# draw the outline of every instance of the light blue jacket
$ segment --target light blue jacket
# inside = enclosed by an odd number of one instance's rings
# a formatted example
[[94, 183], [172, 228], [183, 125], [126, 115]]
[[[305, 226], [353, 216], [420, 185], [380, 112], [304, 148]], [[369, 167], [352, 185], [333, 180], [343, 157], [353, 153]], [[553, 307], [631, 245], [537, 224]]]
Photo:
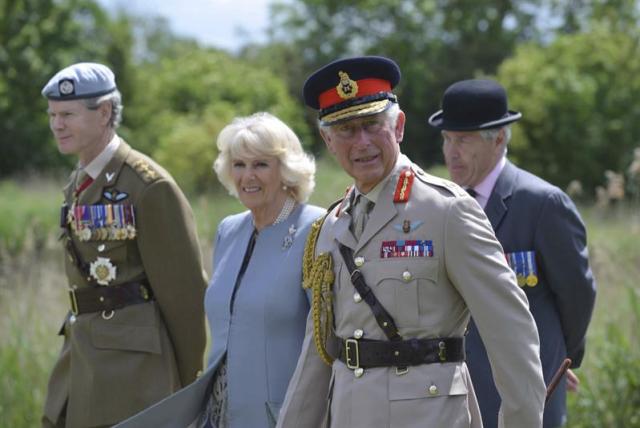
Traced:
[[[312, 222], [325, 212], [322, 208], [300, 204], [286, 221], [263, 229], [258, 236], [248, 267], [235, 293], [233, 309], [231, 303], [234, 287], [253, 229], [252, 217], [249, 211], [225, 218], [218, 227], [213, 262], [213, 273], [205, 298], [205, 306], [212, 336], [212, 346], [209, 357], [208, 370], [192, 384], [117, 426], [122, 427], [186, 427], [196, 419], [209, 399], [209, 387], [218, 366], [227, 353], [228, 428], [269, 427], [268, 411], [278, 414], [291, 376], [295, 368], [304, 336], [309, 303], [308, 297], [302, 289], [302, 258], [306, 239]], [[288, 237], [292, 238], [291, 245], [284, 245]]]

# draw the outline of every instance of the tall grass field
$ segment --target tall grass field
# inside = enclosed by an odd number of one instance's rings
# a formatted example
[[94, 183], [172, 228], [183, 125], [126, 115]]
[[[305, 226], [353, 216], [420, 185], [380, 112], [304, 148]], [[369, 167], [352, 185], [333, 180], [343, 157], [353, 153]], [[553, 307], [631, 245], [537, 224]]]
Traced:
[[[57, 238], [58, 211], [62, 197], [63, 181], [35, 178], [22, 181], [0, 181], [0, 427], [35, 427], [39, 424], [49, 373], [63, 342], [57, 332], [68, 309], [62, 250]], [[591, 262], [598, 284], [596, 307], [588, 334], [587, 351], [582, 367], [576, 371], [581, 381], [579, 393], [569, 395], [569, 412], [568, 427], [640, 427], [640, 286], [640, 205], [630, 204], [606, 208], [583, 205], [580, 210], [587, 224]], [[212, 251], [211, 244], [218, 223], [225, 216], [242, 210], [240, 203], [224, 192], [190, 197], [198, 225], [205, 265], [209, 271]], [[324, 159], [318, 163], [317, 186], [310, 203], [326, 207], [334, 200], [342, 196], [350, 180], [332, 160]], [[441, 168], [431, 172], [446, 177], [446, 171]]]

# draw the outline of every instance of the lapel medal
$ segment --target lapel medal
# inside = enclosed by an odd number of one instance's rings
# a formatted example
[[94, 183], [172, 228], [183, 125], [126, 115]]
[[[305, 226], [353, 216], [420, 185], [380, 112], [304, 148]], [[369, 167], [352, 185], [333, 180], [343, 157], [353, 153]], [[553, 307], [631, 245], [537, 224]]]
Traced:
[[98, 257], [95, 261], [90, 264], [90, 273], [92, 277], [96, 280], [99, 285], [107, 285], [116, 278], [116, 267], [111, 263], [110, 259], [103, 257]]

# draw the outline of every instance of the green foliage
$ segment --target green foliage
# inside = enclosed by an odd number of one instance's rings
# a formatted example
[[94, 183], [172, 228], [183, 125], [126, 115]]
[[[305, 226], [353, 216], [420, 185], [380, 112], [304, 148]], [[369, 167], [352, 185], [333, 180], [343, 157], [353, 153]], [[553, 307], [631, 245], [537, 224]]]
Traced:
[[590, 32], [559, 37], [548, 46], [530, 44], [519, 46], [514, 56], [501, 64], [497, 77], [508, 90], [511, 107], [524, 113], [524, 117], [515, 129], [511, 153], [522, 166], [562, 187], [574, 179], [580, 179], [588, 190], [601, 183], [604, 170], [624, 171], [630, 153], [640, 139], [640, 105], [637, 101], [640, 96], [640, 32], [611, 32], [606, 28], [597, 28]]
[[118, 67], [118, 45], [111, 36], [112, 29], [106, 16], [93, 0], [0, 0], [0, 91], [0, 176], [5, 177], [13, 173], [33, 169], [49, 168], [69, 164], [71, 160], [65, 160], [57, 152], [48, 128], [46, 112], [46, 102], [39, 93], [42, 87], [55, 72], [73, 62], [113, 59]]
[[150, 153], [171, 172], [180, 184], [190, 191], [202, 191], [217, 185], [217, 181], [212, 180], [211, 166], [217, 154], [215, 143], [218, 132], [235, 117], [249, 115], [258, 111], [269, 111], [291, 126], [304, 141], [309, 132], [297, 105], [289, 95], [283, 81], [268, 71], [257, 69], [220, 51], [200, 48], [186, 48], [172, 57], [163, 57], [160, 61], [147, 63], [140, 67], [138, 86], [145, 88], [130, 108], [136, 128], [131, 128], [129, 136], [132, 144]]
[[[346, 2], [341, 1], [295, 0], [276, 3], [272, 8], [271, 41], [262, 56], [257, 48], [247, 49], [245, 57], [260, 61], [263, 66], [274, 68], [278, 74], [286, 76], [292, 94], [298, 95], [305, 79], [313, 70], [339, 57], [367, 54], [389, 56], [399, 63], [402, 70], [402, 80], [396, 91], [407, 118], [403, 150], [413, 158], [430, 165], [441, 159], [440, 133], [427, 124], [427, 117], [439, 109], [441, 96], [445, 88], [454, 81], [494, 72], [499, 64], [512, 53], [517, 42], [541, 38], [537, 17], [539, 10], [526, 1], [457, 0], [453, 1], [427, 0], [417, 2], [409, 0], [361, 0]], [[535, 2], [552, 8], [549, 1]], [[316, 149], [323, 143], [316, 138]], [[315, 120], [315, 114], [309, 114], [310, 121]]]
[[39, 248], [43, 247], [51, 232], [55, 230], [58, 224], [59, 214], [59, 208], [62, 201], [61, 186], [56, 187], [56, 183], [51, 183], [42, 179], [37, 179], [19, 185], [11, 181], [0, 181], [0, 206], [2, 206], [2, 216], [0, 216], [0, 261], [2, 261], [4, 253], [16, 254], [23, 250], [27, 242], [32, 244]]

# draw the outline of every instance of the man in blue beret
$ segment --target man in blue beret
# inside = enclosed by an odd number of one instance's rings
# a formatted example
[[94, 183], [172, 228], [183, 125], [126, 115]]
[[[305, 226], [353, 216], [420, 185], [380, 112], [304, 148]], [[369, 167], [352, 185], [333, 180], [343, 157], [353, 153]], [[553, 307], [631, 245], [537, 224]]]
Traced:
[[203, 297], [206, 284], [192, 211], [182, 192], [167, 172], [149, 158], [133, 149], [116, 134], [121, 119], [122, 103], [114, 75], [108, 67], [94, 63], [78, 63], [61, 70], [43, 88], [42, 93], [48, 100], [49, 123], [60, 152], [78, 157], [78, 165], [65, 188], [60, 223], [62, 229], [70, 310], [59, 333], [64, 339], [61, 352], [50, 377], [42, 422], [43, 427], [90, 427], [112, 426], [193, 381], [201, 368], [205, 341]]
[[[574, 204], [562, 190], [517, 167], [506, 159], [507, 147], [511, 137], [510, 124], [522, 118], [521, 113], [509, 110], [506, 91], [499, 83], [491, 80], [472, 79], [454, 83], [444, 93], [441, 110], [431, 116], [428, 123], [442, 131], [444, 157], [452, 180], [469, 191], [485, 211], [505, 252], [508, 263], [515, 272], [518, 284], [525, 292], [540, 335], [540, 351], [545, 383], [549, 382], [566, 357], [571, 359], [573, 368], [579, 367], [585, 351], [585, 337], [595, 301], [595, 281], [589, 265], [585, 227]], [[498, 427], [500, 398], [491, 374], [493, 367], [483, 344], [484, 332], [482, 326], [472, 320], [466, 342], [468, 364], [478, 397], [484, 425], [489, 428]], [[566, 421], [566, 389], [576, 389], [578, 379], [570, 369], [545, 406], [544, 427], [561, 427]]]
[[278, 423], [279, 427], [397, 427], [480, 427], [482, 422], [476, 397], [465, 360], [464, 335], [471, 314], [481, 326], [503, 402], [501, 416], [503, 427], [541, 427], [545, 388], [540, 364], [538, 334], [523, 291], [519, 288], [486, 217], [476, 202], [458, 185], [427, 174], [399, 151], [406, 121], [393, 90], [400, 80], [400, 70], [393, 60], [381, 57], [358, 57], [334, 61], [312, 74], [303, 86], [307, 105], [319, 110], [319, 129], [328, 149], [355, 182], [342, 201], [331, 208], [309, 237], [304, 269], [304, 285], [311, 288], [314, 299], [301, 356], [287, 392]]

